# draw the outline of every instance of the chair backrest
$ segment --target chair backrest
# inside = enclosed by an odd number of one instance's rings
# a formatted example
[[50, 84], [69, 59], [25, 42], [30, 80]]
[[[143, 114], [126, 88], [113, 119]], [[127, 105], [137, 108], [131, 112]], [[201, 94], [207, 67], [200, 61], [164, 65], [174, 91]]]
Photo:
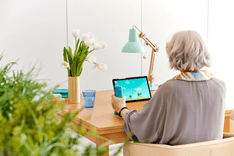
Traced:
[[234, 134], [226, 133], [224, 133], [223, 138], [223, 139], [211, 141], [195, 143], [191, 144], [181, 145], [177, 145], [173, 146], [161, 144], [140, 143], [130, 143], [129, 145], [125, 146], [123, 150], [124, 156], [192, 156], [234, 156]]

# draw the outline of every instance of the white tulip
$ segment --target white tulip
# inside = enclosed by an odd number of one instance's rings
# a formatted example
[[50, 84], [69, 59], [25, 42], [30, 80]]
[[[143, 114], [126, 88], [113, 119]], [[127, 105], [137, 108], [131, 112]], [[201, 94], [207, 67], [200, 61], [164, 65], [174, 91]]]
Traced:
[[74, 29], [73, 31], [72, 29], [72, 34], [74, 37], [78, 37], [78, 36], [80, 32], [80, 30], [78, 29]]
[[96, 57], [94, 56], [88, 56], [87, 59], [88, 62], [91, 63], [95, 62], [96, 61]]
[[81, 36], [82, 41], [84, 41], [91, 36], [88, 34], [83, 33]]
[[95, 63], [93, 66], [93, 70], [94, 69], [97, 67], [98, 67]]
[[93, 38], [89, 38], [92, 43], [93, 46], [96, 41], [96, 37], [91, 37]]
[[93, 44], [93, 40], [91, 38], [87, 38], [84, 42], [87, 47], [89, 47]]
[[102, 49], [105, 49], [107, 46], [105, 42], [104, 41], [104, 40], [101, 42], [98, 43], [102, 46]]
[[95, 36], [91, 38], [93, 40], [93, 44], [91, 45], [94, 45], [97, 41], [97, 37]]
[[92, 38], [96, 36], [91, 32], [86, 33], [91, 36], [89, 37]]
[[96, 50], [100, 50], [102, 47], [103, 46], [98, 43], [94, 43], [96, 44], [93, 44], [93, 49]]
[[103, 63], [101, 63], [97, 65], [98, 69], [102, 71], [103, 72], [105, 72], [107, 68], [107, 65]]
[[61, 63], [61, 68], [62, 66], [65, 70], [69, 65], [68, 63], [64, 61], [64, 62]]
[[100, 43], [95, 40], [93, 43], [93, 45], [98, 44]]

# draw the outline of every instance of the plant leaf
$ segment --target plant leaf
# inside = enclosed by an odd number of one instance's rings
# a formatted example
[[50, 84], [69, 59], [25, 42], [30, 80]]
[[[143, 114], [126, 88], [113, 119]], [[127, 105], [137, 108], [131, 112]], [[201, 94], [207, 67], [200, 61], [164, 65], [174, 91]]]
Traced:
[[66, 54], [68, 58], [70, 67], [71, 67], [72, 61], [72, 57], [67, 49], [65, 50], [66, 52]]
[[78, 47], [80, 40], [80, 38], [79, 38], [76, 44], [76, 46], [74, 56], [78, 53]]
[[77, 75], [80, 76], [82, 72], [83, 68], [82, 66], [79, 71], [78, 69], [77, 71]]
[[68, 62], [67, 58], [67, 54], [66, 53], [67, 50], [64, 46], [63, 53], [64, 61], [67, 62]]
[[79, 57], [76, 57], [73, 61], [71, 67], [72, 76], [75, 77], [79, 76], [77, 74], [77, 68], [79, 68], [78, 64], [79, 66]]
[[71, 47], [69, 45], [69, 53], [71, 56], [73, 60], [73, 56]]
[[81, 56], [83, 51], [83, 47], [85, 46], [84, 41], [81, 41], [78, 51], [79, 51], [79, 56]]

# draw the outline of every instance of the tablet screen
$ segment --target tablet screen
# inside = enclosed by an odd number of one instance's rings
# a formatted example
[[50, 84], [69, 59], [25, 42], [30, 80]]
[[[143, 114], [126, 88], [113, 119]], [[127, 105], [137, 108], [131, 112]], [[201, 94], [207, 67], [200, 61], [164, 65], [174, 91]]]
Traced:
[[144, 77], [137, 77], [121, 79], [113, 79], [113, 84], [114, 86], [118, 85], [122, 86], [123, 91], [122, 91], [124, 96], [126, 96], [126, 102], [138, 101], [149, 100], [151, 97], [151, 95], [148, 83], [147, 76], [142, 76]]

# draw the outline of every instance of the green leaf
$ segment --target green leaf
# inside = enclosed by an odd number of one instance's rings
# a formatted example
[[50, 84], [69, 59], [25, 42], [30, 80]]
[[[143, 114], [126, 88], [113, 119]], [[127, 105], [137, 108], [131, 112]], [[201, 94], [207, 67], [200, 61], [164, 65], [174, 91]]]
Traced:
[[80, 52], [83, 45], [84, 41], [81, 41], [80, 45], [79, 46], [78, 51]]
[[77, 70], [79, 62], [79, 58], [77, 56], [73, 61], [71, 67], [72, 76], [75, 77], [79, 76], [77, 74]]
[[[77, 54], [75, 56], [74, 54], [73, 60], [79, 59], [80, 56]], [[78, 60], [78, 62], [79, 62], [79, 61]]]
[[82, 72], [83, 68], [82, 66], [78, 71], [77, 69], [77, 75], [80, 76]]
[[76, 44], [76, 46], [74, 56], [77, 55], [78, 51], [78, 47], [80, 40], [80, 38], [79, 38]]
[[[8, 74], [10, 72], [12, 64], [8, 64], [6, 68], [2, 67], [0, 70], [0, 113], [0, 136], [0, 155], [17, 155], [21, 156], [28, 155], [42, 156], [49, 155], [53, 156], [58, 155], [67, 155], [71, 156], [76, 155], [78, 151], [71, 149], [74, 145], [79, 145], [79, 137], [75, 138], [69, 138], [67, 129], [75, 124], [72, 122], [77, 119], [77, 115], [84, 107], [74, 112], [64, 114], [61, 116], [56, 115], [60, 109], [65, 108], [64, 103], [58, 101], [56, 102], [46, 97], [51, 96], [55, 87], [47, 92], [43, 83], [38, 83], [35, 76], [31, 70], [28, 74], [22, 71]], [[69, 63], [73, 63], [74, 59], [77, 75], [83, 70], [82, 66], [86, 57], [86, 51], [83, 51], [80, 58], [79, 55], [74, 55], [73, 58]], [[90, 146], [85, 153], [92, 155], [96, 154], [101, 156], [105, 151], [100, 148], [104, 148], [104, 146], [99, 147], [97, 152], [95, 147]], [[94, 127], [91, 129], [91, 133], [89, 134], [85, 128], [79, 128], [83, 135], [88, 134], [104, 140], [109, 141], [109, 140], [96, 134], [97, 132]], [[68, 62], [69, 60], [69, 52], [66, 48], [64, 51]], [[70, 76], [71, 74], [71, 66], [67, 69]], [[12, 114], [10, 119], [8, 118], [8, 114]], [[74, 126], [78, 126], [81, 127], [81, 124]], [[79, 123], [83, 123], [81, 119]], [[10, 109], [11, 105], [13, 110]], [[83, 45], [83, 47], [88, 48]]]
[[13, 135], [17, 135], [20, 134], [20, 133], [22, 129], [22, 127], [20, 126], [16, 126], [13, 130]]
[[63, 53], [64, 61], [67, 62], [68, 62], [67, 58], [67, 54], [66, 53], [67, 50], [64, 46]]
[[83, 53], [83, 47], [85, 46], [84, 41], [81, 41], [78, 51], [79, 51], [79, 55], [80, 57]]
[[93, 51], [95, 50], [93, 49], [89, 51], [88, 50], [88, 54], [92, 52]]
[[67, 49], [65, 50], [66, 52], [66, 54], [68, 58], [70, 67], [71, 67], [72, 61], [73, 60], [71, 55]]
[[69, 53], [71, 56], [73, 60], [73, 56], [71, 47], [69, 47]]
[[86, 127], [82, 126], [80, 130], [80, 133], [82, 136], [86, 134], [87, 132]]
[[87, 56], [88, 53], [88, 50], [89, 48], [88, 46], [85, 50]]
[[70, 70], [71, 69], [67, 68], [68, 74], [68, 76], [72, 76], [70, 74]]

